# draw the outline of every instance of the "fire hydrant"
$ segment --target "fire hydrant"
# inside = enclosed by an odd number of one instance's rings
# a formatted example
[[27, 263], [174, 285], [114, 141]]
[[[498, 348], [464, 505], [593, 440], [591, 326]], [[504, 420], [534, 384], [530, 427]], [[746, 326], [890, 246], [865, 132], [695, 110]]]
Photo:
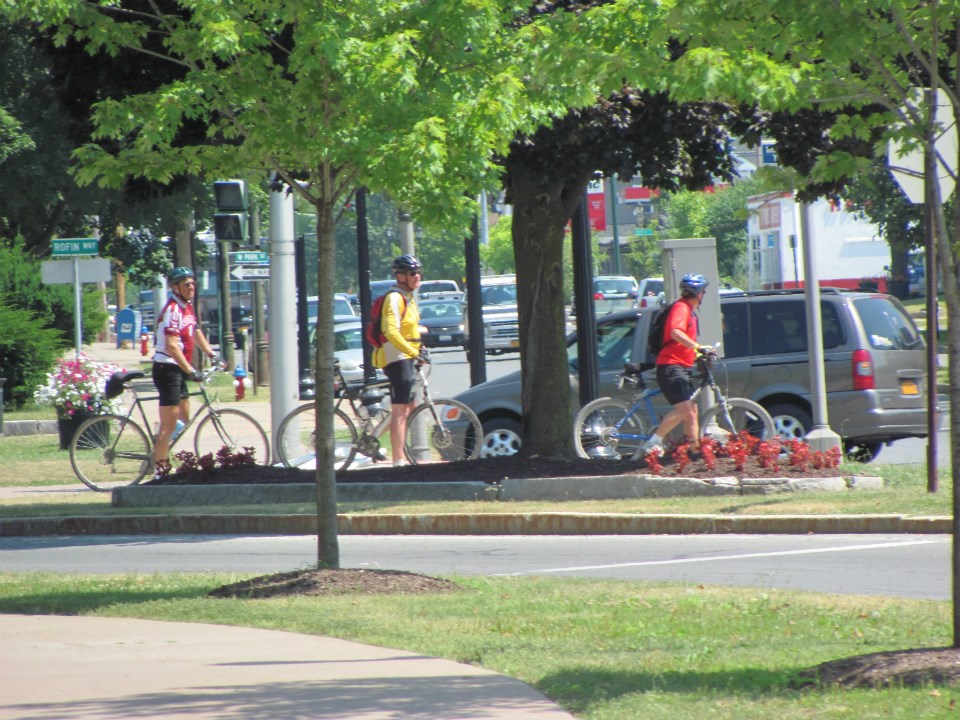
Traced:
[[146, 356], [148, 353], [148, 344], [149, 332], [147, 326], [142, 326], [141, 330], [140, 339], [140, 351], [142, 356]]
[[243, 400], [245, 396], [245, 389], [249, 381], [247, 378], [247, 373], [241, 364], [237, 364], [234, 373], [234, 383], [237, 401]]

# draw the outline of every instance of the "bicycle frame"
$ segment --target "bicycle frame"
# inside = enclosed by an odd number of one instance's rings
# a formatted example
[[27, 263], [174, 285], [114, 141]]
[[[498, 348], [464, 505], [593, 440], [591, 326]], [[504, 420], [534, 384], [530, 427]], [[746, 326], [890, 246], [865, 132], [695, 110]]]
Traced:
[[[187, 432], [206, 411], [216, 413], [205, 387], [201, 384], [199, 391], [188, 393], [188, 397], [202, 397], [203, 401], [192, 416], [188, 419], [181, 431], [171, 441], [170, 446], [171, 450], [180, 439], [186, 436]], [[125, 417], [127, 420], [136, 421], [131, 419], [135, 408], [139, 409], [141, 424], [151, 442], [151, 446], [155, 445], [157, 439], [147, 415], [143, 403], [159, 400], [159, 395], [154, 395], [142, 397], [134, 390], [135, 399]]]
[[[658, 417], [653, 405], [652, 398], [662, 394], [661, 388], [645, 389], [631, 398], [632, 404], [623, 418], [613, 425], [621, 439], [645, 441], [652, 436], [648, 434], [628, 433], [622, 432], [623, 425], [640, 411], [644, 411], [652, 427], [657, 427], [662, 418]], [[721, 408], [728, 423], [732, 423], [727, 406], [726, 398], [722, 393], [714, 378], [708, 362], [702, 359], [698, 359], [698, 364], [702, 372], [701, 380], [688, 400], [696, 401], [707, 386], [713, 391], [716, 402]], [[622, 374], [620, 383], [626, 382], [627, 374]]]

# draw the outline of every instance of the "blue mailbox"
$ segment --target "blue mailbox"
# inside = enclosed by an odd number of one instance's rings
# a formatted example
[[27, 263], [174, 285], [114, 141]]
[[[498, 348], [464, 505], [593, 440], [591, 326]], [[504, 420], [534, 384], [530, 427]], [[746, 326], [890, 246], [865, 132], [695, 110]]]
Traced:
[[141, 313], [135, 310], [131, 307], [127, 307], [117, 313], [115, 322], [116, 334], [116, 347], [120, 348], [123, 341], [130, 341], [133, 345], [139, 340], [141, 325]]

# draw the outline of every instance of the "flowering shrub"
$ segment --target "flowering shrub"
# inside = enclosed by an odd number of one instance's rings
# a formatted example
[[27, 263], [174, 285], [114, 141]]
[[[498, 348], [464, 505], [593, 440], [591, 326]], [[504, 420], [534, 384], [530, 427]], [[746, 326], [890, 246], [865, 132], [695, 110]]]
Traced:
[[198, 458], [193, 452], [186, 450], [178, 452], [174, 456], [181, 464], [173, 473], [177, 475], [184, 475], [199, 472], [212, 472], [217, 469], [223, 469], [235, 467], [252, 466], [256, 465], [254, 448], [250, 447], [244, 448], [235, 452], [224, 446], [215, 454], [207, 453]]
[[[786, 464], [791, 470], [803, 472], [811, 468], [818, 470], [838, 468], [843, 458], [841, 448], [834, 447], [827, 451], [812, 451], [807, 443], [797, 439], [780, 439], [762, 440], [751, 435], [744, 430], [729, 438], [724, 443], [707, 436], [700, 438], [699, 458], [708, 470], [716, 471], [718, 458], [725, 457], [731, 460], [735, 472], [745, 472], [749, 462], [754, 462], [758, 467], [768, 471], [776, 471]], [[691, 443], [684, 438], [671, 446], [662, 458], [654, 451], [643, 456], [644, 463], [652, 474], [657, 475], [664, 471], [664, 459], [671, 464], [673, 472], [680, 475], [695, 462], [696, 456], [691, 457]]]
[[78, 357], [58, 359], [52, 372], [47, 375], [47, 383], [37, 386], [34, 395], [35, 401], [39, 404], [53, 404], [59, 418], [68, 418], [80, 412], [97, 414], [111, 412], [117, 412], [120, 408], [120, 398], [107, 399], [105, 392], [106, 382], [114, 372], [122, 371], [120, 367], [106, 363], [97, 362], [81, 353]]

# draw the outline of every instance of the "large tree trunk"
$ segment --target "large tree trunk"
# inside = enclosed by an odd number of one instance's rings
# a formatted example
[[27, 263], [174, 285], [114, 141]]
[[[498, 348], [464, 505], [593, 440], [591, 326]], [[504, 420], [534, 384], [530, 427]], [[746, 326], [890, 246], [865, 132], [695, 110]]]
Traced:
[[517, 275], [523, 410], [522, 454], [526, 456], [573, 456], [571, 403], [566, 349], [562, 262], [565, 237], [564, 229], [575, 205], [570, 196], [579, 197], [587, 186], [585, 179], [579, 193], [567, 190], [562, 180], [522, 166], [510, 166], [510, 178], [514, 216], [512, 228]]

